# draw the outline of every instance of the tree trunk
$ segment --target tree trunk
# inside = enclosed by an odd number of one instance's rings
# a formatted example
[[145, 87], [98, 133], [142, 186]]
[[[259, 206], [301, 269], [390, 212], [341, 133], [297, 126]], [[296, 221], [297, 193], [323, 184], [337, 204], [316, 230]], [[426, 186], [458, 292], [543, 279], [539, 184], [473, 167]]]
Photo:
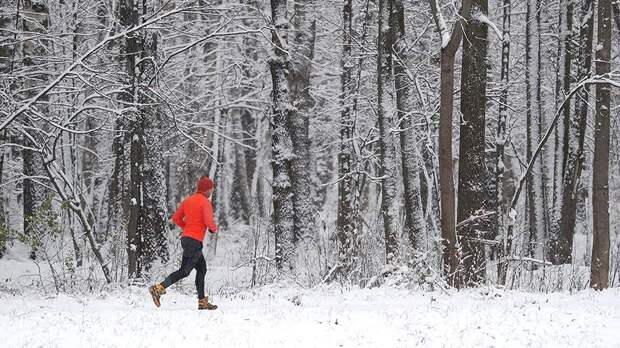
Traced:
[[[405, 12], [402, 0], [393, 0], [392, 18], [391, 23], [398, 28], [398, 37], [394, 45], [394, 49], [397, 55], [394, 64], [396, 96], [397, 118], [400, 122], [400, 137], [405, 205], [406, 228], [409, 238], [411, 250], [415, 252], [419, 247], [419, 240], [425, 233], [426, 229], [422, 206], [420, 180], [420, 169], [421, 163], [418, 140], [420, 136], [417, 129], [414, 129], [414, 116], [422, 109], [420, 101], [412, 95], [412, 82], [407, 72], [411, 52], [408, 47], [405, 26]], [[417, 99], [417, 103], [412, 101]]]
[[439, 152], [441, 231], [441, 235], [443, 247], [442, 254], [443, 272], [452, 286], [459, 287], [463, 284], [457, 273], [459, 262], [458, 252], [456, 244], [455, 201], [453, 171], [452, 138], [452, 125], [454, 78], [454, 68], [455, 56], [463, 38], [462, 19], [466, 13], [468, 16], [472, 5], [472, 0], [463, 0], [459, 15], [460, 20], [456, 22], [453, 31], [449, 34], [437, 0], [429, 0], [431, 6], [433, 17], [441, 38], [441, 50], [440, 101], [439, 136]]
[[[36, 213], [44, 199], [46, 192], [43, 186], [36, 182], [35, 177], [44, 175], [43, 158], [40, 151], [35, 150], [43, 145], [44, 139], [41, 132], [33, 129], [30, 133], [30, 137], [24, 137], [25, 146], [22, 151], [24, 180], [23, 185], [23, 202], [24, 234], [34, 239], [39, 228], [33, 225], [32, 218]], [[23, 19], [23, 30], [25, 34], [25, 39], [22, 45], [23, 62], [26, 67], [37, 67], [46, 63], [41, 59], [47, 55], [46, 45], [38, 34], [46, 31], [49, 24], [49, 9], [46, 2], [35, 2], [26, 0], [22, 11]], [[25, 82], [32, 89], [35, 84], [46, 81], [45, 74], [36, 74]], [[31, 260], [36, 258], [36, 247], [33, 245], [30, 255]], [[42, 114], [46, 113], [46, 105], [40, 105], [39, 110]], [[39, 100], [45, 102], [47, 96]]]
[[[596, 84], [596, 103], [593, 169], [592, 193], [593, 215], [593, 230], [592, 253], [590, 285], [593, 289], [601, 290], [607, 288], [609, 284], [609, 250], [610, 244], [609, 221], [609, 189], [610, 115], [611, 84]], [[611, 51], [611, 19], [612, 13], [611, 0], [603, 0], [598, 2], [598, 13], [597, 20], [598, 24], [596, 54], [596, 75], [603, 76], [610, 73]]]
[[294, 226], [293, 192], [291, 184], [291, 163], [293, 151], [292, 143], [287, 125], [294, 113], [291, 101], [288, 83], [290, 71], [290, 63], [288, 53], [287, 36], [289, 28], [287, 14], [287, 0], [271, 0], [272, 20], [272, 40], [274, 44], [274, 54], [269, 62], [273, 86], [272, 95], [272, 115], [271, 119], [272, 133], [272, 158], [273, 178], [272, 182], [273, 198], [273, 218], [275, 238], [275, 258], [277, 268], [281, 270], [292, 271], [294, 264], [295, 246], [293, 242]]
[[379, 127], [380, 161], [380, 173], [382, 189], [381, 204], [381, 211], [383, 222], [387, 264], [395, 264], [399, 261], [398, 240], [398, 221], [399, 217], [397, 203], [397, 152], [395, 140], [396, 117], [392, 51], [395, 40], [396, 24], [391, 22], [392, 0], [379, 0], [378, 48], [377, 65], [377, 90], [378, 94], [377, 105], [377, 115]]
[[[551, 227], [551, 242], [550, 255], [554, 263], [571, 263], [572, 235], [569, 238], [571, 242], [568, 251], [568, 256], [565, 255], [567, 251], [562, 249], [568, 242], [565, 231], [560, 229], [561, 209], [563, 205], [564, 192], [563, 191], [564, 186], [562, 182], [566, 174], [566, 167], [570, 145], [569, 141], [570, 135], [570, 103], [569, 106], [563, 109], [563, 122], [559, 123], [556, 128], [556, 135], [554, 173], [553, 185], [554, 189], [553, 204]], [[556, 106], [559, 107], [570, 91], [571, 85], [572, 41], [574, 2], [573, 0], [567, 0], [565, 7], [562, 11], [560, 30], [560, 37], [558, 53], [559, 66], [560, 72], [557, 79]], [[562, 3], [560, 7], [564, 7]]]
[[511, 0], [503, 0], [502, 43], [501, 68], [500, 83], [501, 87], [498, 120], [496, 137], [493, 170], [495, 175], [491, 177], [495, 184], [492, 185], [493, 191], [491, 196], [492, 202], [491, 206], [494, 212], [492, 219], [491, 226], [495, 226], [493, 232], [492, 239], [496, 239], [497, 236], [501, 237], [502, 243], [500, 247], [496, 248], [498, 264], [498, 283], [504, 285], [506, 280], [507, 263], [504, 257], [511, 254], [513, 236], [506, 233], [505, 224], [506, 207], [504, 204], [504, 188], [503, 183], [506, 166], [504, 152], [506, 141], [506, 126], [508, 114], [509, 98], [508, 99], [509, 91], [510, 33]]
[[343, 22], [344, 26], [342, 37], [343, 45], [341, 61], [341, 89], [340, 104], [341, 108], [340, 119], [340, 151], [338, 155], [338, 207], [337, 232], [339, 243], [339, 271], [343, 278], [348, 278], [355, 267], [358, 241], [358, 231], [356, 227], [353, 203], [354, 187], [353, 173], [354, 159], [355, 154], [352, 143], [354, 134], [354, 121], [351, 106], [354, 91], [352, 47], [352, 38], [353, 34], [352, 23], [352, 0], [343, 0], [344, 4], [343, 13]]
[[[526, 112], [527, 120], [526, 130], [527, 134], [526, 145], [526, 156], [528, 163], [541, 139], [541, 126], [542, 122], [541, 107], [540, 64], [541, 60], [540, 51], [540, 0], [528, 0], [526, 12]], [[536, 161], [532, 171], [528, 176], [528, 197], [529, 229], [527, 251], [530, 256], [534, 256], [540, 239], [545, 231], [545, 208], [543, 170], [543, 159], [541, 155]]]
[[[557, 233], [558, 239], [554, 240], [552, 246], [551, 259], [554, 264], [571, 264], [573, 237], [575, 231], [579, 185], [584, 159], [584, 144], [587, 125], [588, 103], [591, 88], [587, 84], [578, 93], [575, 101], [576, 109], [569, 125], [569, 132], [568, 151], [565, 170], [562, 185], [562, 197], [560, 201], [561, 206]], [[594, 0], [584, 0], [582, 4], [580, 33], [579, 35], [580, 49], [578, 69], [578, 82], [590, 76], [592, 62], [592, 52], [594, 5]]]
[[315, 18], [317, 9], [315, 5], [315, 0], [296, 0], [294, 4], [294, 15], [292, 20], [295, 34], [291, 42], [291, 70], [288, 76], [289, 80], [290, 96], [293, 106], [289, 121], [290, 125], [289, 131], [292, 143], [294, 155], [291, 160], [291, 182], [294, 195], [294, 232], [293, 239], [295, 244], [303, 235], [309, 235], [313, 229], [313, 188], [310, 178], [310, 150], [309, 127], [310, 115], [313, 105], [313, 101], [310, 95], [310, 78], [314, 53], [314, 47], [316, 32], [316, 23]]
[[461, 111], [463, 118], [460, 128], [460, 146], [458, 196], [458, 222], [460, 227], [457, 231], [462, 253], [463, 273], [464, 283], [469, 286], [479, 284], [485, 280], [485, 255], [484, 244], [479, 240], [488, 238], [488, 223], [487, 218], [483, 216], [486, 206], [487, 192], [483, 184], [487, 179], [485, 160], [485, 147], [486, 80], [487, 66], [486, 60], [487, 48], [487, 25], [476, 16], [486, 15], [488, 7], [486, 0], [474, 0], [472, 6], [482, 13], [472, 13], [464, 27], [465, 35], [468, 39], [463, 41], [461, 88]]

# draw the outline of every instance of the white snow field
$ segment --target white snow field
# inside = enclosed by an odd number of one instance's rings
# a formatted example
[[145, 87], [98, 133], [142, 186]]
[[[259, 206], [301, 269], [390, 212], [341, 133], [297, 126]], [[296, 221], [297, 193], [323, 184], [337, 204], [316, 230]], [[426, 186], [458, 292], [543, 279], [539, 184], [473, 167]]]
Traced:
[[[253, 347], [379, 347], [620, 347], [620, 288], [597, 292], [588, 290], [575, 293], [533, 293], [503, 290], [487, 287], [462, 291], [436, 292], [413, 291], [404, 288], [386, 287], [367, 289], [352, 288], [346, 289], [336, 285], [305, 289], [298, 286], [279, 283], [247, 290], [247, 271], [238, 267], [243, 238], [235, 234], [223, 235], [217, 256], [208, 259], [207, 287], [219, 309], [215, 311], [198, 311], [194, 290], [194, 273], [169, 289], [162, 299], [162, 308], [155, 308], [145, 286], [122, 287], [117, 285], [105, 289], [95, 288], [90, 295], [57, 295], [44, 264], [40, 262], [41, 272], [28, 257], [28, 249], [16, 243], [0, 261], [0, 347], [210, 347], [234, 348]], [[175, 257], [158, 272], [164, 275], [179, 265]], [[44, 292], [39, 285], [39, 281], [48, 285]], [[238, 290], [243, 283], [246, 290]]]
[[136, 287], [83, 298], [60, 295], [47, 298], [35, 295], [0, 295], [0, 346], [7, 347], [333, 347], [620, 347], [620, 290], [613, 289], [600, 293], [585, 291], [574, 294], [539, 294], [481, 289], [447, 293], [429, 293], [390, 288], [343, 290], [335, 286], [306, 290], [272, 285], [259, 289], [246, 291], [227, 297], [214, 296], [213, 301], [221, 307], [215, 311], [196, 311], [196, 301], [192, 296], [173, 290], [163, 297], [162, 308], [155, 308], [145, 289]]

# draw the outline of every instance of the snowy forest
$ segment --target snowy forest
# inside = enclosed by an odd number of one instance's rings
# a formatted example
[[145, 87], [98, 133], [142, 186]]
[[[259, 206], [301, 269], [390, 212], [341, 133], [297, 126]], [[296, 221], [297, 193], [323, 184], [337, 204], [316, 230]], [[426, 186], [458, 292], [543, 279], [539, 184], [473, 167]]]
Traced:
[[[210, 294], [233, 299], [240, 291], [277, 286], [302, 289], [402, 289], [443, 294], [518, 291], [543, 294], [601, 290], [620, 286], [620, 109], [615, 106], [619, 97], [620, 1], [614, 0], [114, 0], [0, 0], [0, 293], [22, 296], [29, 288], [45, 294], [90, 294], [102, 291], [140, 291], [175, 268], [180, 256], [179, 229], [169, 220], [181, 201], [196, 191], [196, 181], [205, 174], [216, 182], [212, 200], [219, 233], [205, 242]], [[600, 315], [620, 322], [618, 311]], [[304, 297], [296, 294], [291, 301], [299, 306]], [[191, 295], [191, 285], [175, 289]]]

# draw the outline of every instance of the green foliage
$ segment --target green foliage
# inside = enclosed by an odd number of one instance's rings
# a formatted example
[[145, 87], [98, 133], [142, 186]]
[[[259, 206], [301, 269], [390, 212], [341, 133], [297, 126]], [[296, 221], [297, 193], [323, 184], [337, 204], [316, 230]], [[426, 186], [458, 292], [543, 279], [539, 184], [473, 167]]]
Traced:
[[0, 258], [3, 256], [6, 250], [9, 238], [10, 232], [10, 231], [6, 225], [0, 224]]
[[30, 246], [35, 251], [39, 249], [43, 244], [46, 238], [55, 238], [61, 234], [61, 227], [59, 223], [59, 214], [54, 211], [52, 204], [53, 200], [53, 194], [48, 194], [33, 215], [26, 217], [27, 222], [34, 228], [31, 230], [35, 232], [30, 235], [23, 233], [19, 233], [17, 236], [20, 241]]

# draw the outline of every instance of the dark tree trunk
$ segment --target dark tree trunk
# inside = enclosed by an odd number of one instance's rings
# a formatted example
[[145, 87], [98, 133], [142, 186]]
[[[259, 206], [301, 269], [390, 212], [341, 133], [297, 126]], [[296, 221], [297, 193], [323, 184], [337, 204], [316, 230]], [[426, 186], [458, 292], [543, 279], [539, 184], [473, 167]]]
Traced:
[[[479, 240], [488, 238], [488, 223], [487, 218], [483, 216], [486, 206], [487, 192], [481, 183], [486, 182], [487, 178], [485, 162], [485, 138], [486, 82], [487, 64], [486, 60], [487, 48], [487, 25], [475, 18], [471, 18], [464, 27], [465, 35], [468, 39], [463, 41], [461, 88], [461, 111], [463, 118], [460, 128], [460, 142], [458, 200], [458, 222], [460, 226], [457, 232], [462, 252], [463, 276], [465, 284], [469, 286], [482, 283], [485, 278], [485, 255], [484, 244]], [[472, 6], [486, 15], [488, 6], [486, 0], [474, 0]]]
[[[571, 264], [573, 237], [575, 231], [579, 185], [584, 159], [584, 144], [587, 125], [588, 103], [591, 88], [587, 84], [578, 93], [575, 101], [576, 109], [569, 125], [569, 140], [565, 171], [562, 184], [562, 195], [557, 235], [557, 239], [552, 241], [551, 260], [554, 264]], [[592, 52], [594, 5], [594, 0], [584, 0], [582, 4], [580, 35], [579, 33], [580, 51], [578, 69], [578, 80], [581, 81], [590, 75], [592, 63]]]
[[354, 121], [351, 106], [354, 91], [352, 47], [352, 38], [353, 34], [352, 23], [352, 0], [343, 0], [344, 5], [343, 12], [343, 22], [344, 26], [342, 37], [343, 45], [341, 61], [341, 89], [340, 104], [341, 108], [340, 119], [340, 151], [338, 155], [338, 207], [337, 232], [339, 243], [339, 271], [343, 278], [348, 278], [355, 267], [358, 242], [358, 231], [356, 227], [353, 203], [354, 187], [353, 167], [355, 154], [352, 143], [354, 134]]
[[[607, 288], [609, 284], [609, 250], [610, 244], [609, 221], [609, 174], [610, 132], [610, 112], [611, 84], [596, 84], [596, 106], [595, 123], [593, 173], [592, 189], [593, 219], [593, 230], [592, 253], [590, 285], [593, 289], [601, 290]], [[597, 20], [598, 24], [596, 52], [596, 75], [605, 76], [610, 73], [611, 51], [611, 19], [612, 15], [611, 0], [600, 0], [598, 4], [598, 13]]]
[[275, 240], [276, 265], [278, 269], [292, 271], [294, 266], [295, 246], [293, 242], [294, 226], [293, 192], [291, 182], [292, 141], [288, 129], [288, 123], [294, 112], [292, 108], [288, 83], [291, 65], [287, 52], [287, 35], [289, 28], [287, 16], [287, 0], [271, 0], [272, 20], [272, 40], [274, 44], [274, 55], [269, 61], [273, 86], [272, 95], [272, 115], [271, 119], [272, 133], [272, 158], [273, 178], [272, 182], [273, 200], [273, 217]]
[[[38, 183], [45, 174], [42, 152], [36, 149], [43, 147], [43, 133], [33, 128], [29, 137], [24, 137], [24, 147], [22, 151], [24, 180], [23, 185], [23, 202], [24, 234], [34, 239], [39, 229], [31, 219], [36, 213], [45, 197], [46, 191], [43, 186]], [[23, 62], [26, 67], [39, 67], [45, 63], [42, 58], [47, 55], [46, 44], [38, 34], [47, 30], [49, 23], [49, 9], [46, 3], [27, 0], [24, 3], [22, 23], [26, 38], [22, 46]], [[31, 88], [37, 86], [46, 80], [46, 74], [36, 74], [25, 82]], [[31, 260], [36, 258], [36, 247], [33, 246], [30, 255]], [[46, 114], [46, 105], [40, 105], [38, 112]], [[26, 122], [33, 126], [29, 113], [29, 118]], [[48, 98], [44, 97], [39, 100], [45, 102]]]
[[419, 239], [424, 235], [426, 230], [422, 206], [420, 180], [420, 169], [421, 163], [418, 140], [421, 138], [414, 126], [414, 115], [422, 109], [421, 104], [418, 99], [413, 97], [412, 88], [412, 82], [407, 73], [411, 53], [408, 48], [405, 27], [405, 12], [402, 0], [393, 0], [392, 18], [391, 23], [398, 29], [398, 37], [394, 45], [394, 49], [397, 55], [394, 64], [396, 96], [397, 118], [400, 122], [400, 137], [405, 205], [406, 229], [409, 239], [411, 251], [416, 251], [419, 247]]
[[[563, 109], [563, 114], [562, 121], [556, 128], [556, 135], [554, 173], [553, 188], [554, 186], [553, 209], [553, 213], [551, 223], [551, 246], [550, 250], [551, 260], [556, 264], [564, 263], [571, 264], [572, 236], [568, 237], [570, 241], [569, 253], [567, 257], [564, 249], [568, 243], [566, 232], [560, 228], [564, 193], [564, 188], [563, 179], [566, 175], [566, 167], [571, 145], [569, 142], [571, 125], [570, 104]], [[570, 91], [571, 85], [571, 65], [573, 57], [572, 39], [574, 3], [574, 0], [567, 0], [565, 11], [561, 17], [564, 21], [560, 26], [560, 39], [558, 53], [560, 72], [557, 79], [556, 104], [559, 107]]]
[[[441, 49], [440, 102], [439, 137], [438, 145], [439, 149], [440, 195], [442, 252], [443, 274], [447, 277], [450, 284], [456, 287], [461, 287], [463, 281], [458, 277], [457, 270], [460, 263], [456, 243], [455, 206], [454, 179], [452, 145], [452, 125], [454, 82], [454, 67], [455, 57], [463, 37], [463, 20], [458, 21], [449, 35], [437, 0], [429, 0], [436, 25], [440, 35], [442, 44]], [[473, 2], [469, 0], [463, 0], [459, 15], [461, 19], [466, 15], [468, 16]]]

